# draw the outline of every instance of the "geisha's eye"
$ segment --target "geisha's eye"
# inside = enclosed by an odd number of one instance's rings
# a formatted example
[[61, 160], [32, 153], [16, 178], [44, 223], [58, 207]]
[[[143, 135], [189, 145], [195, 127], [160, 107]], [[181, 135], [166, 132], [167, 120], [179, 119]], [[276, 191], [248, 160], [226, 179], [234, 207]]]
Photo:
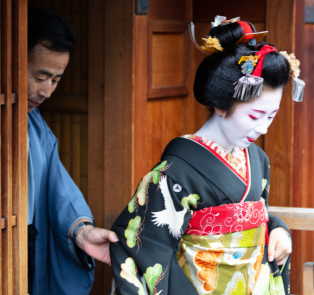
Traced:
[[258, 118], [252, 115], [249, 115], [250, 118], [254, 120], [257, 120]]

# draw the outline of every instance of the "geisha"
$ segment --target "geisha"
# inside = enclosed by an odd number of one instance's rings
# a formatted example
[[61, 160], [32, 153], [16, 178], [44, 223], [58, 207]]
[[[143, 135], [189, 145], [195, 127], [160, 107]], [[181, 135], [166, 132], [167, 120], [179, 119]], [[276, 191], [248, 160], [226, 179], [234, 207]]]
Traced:
[[209, 294], [217, 295], [252, 294], [289, 294], [290, 254], [293, 248], [289, 230], [282, 220], [267, 213], [270, 175], [269, 157], [253, 142], [261, 135], [266, 134], [279, 109], [284, 87], [292, 76], [294, 80], [294, 100], [301, 101], [304, 82], [295, 78], [299, 75], [298, 62], [293, 55], [278, 52], [274, 46], [263, 43], [256, 43], [262, 34], [258, 34], [250, 23], [235, 19], [224, 22], [217, 20], [200, 50], [211, 52], [200, 64], [195, 76], [194, 93], [196, 100], [207, 108], [209, 113], [208, 119], [201, 129], [193, 135], [185, 135], [171, 141], [166, 148], [159, 163], [141, 180], [133, 197], [112, 228], [119, 236], [119, 242], [111, 245], [111, 263], [115, 282], [112, 294], [123, 295], [140, 294], [186, 295]]

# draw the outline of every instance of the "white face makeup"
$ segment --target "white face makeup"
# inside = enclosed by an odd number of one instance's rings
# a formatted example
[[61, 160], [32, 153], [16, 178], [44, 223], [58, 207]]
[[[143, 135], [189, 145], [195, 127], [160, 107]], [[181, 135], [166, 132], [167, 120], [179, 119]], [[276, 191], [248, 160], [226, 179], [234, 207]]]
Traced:
[[216, 109], [216, 114], [208, 121], [205, 124], [202, 129], [198, 132], [196, 134], [207, 138], [214, 141], [230, 152], [231, 152], [235, 145], [240, 148], [246, 148], [261, 135], [266, 134], [268, 129], [279, 109], [282, 93], [282, 89], [280, 88], [274, 91], [266, 91], [262, 92], [261, 96], [251, 102], [238, 104], [231, 116], [225, 118], [226, 113]]

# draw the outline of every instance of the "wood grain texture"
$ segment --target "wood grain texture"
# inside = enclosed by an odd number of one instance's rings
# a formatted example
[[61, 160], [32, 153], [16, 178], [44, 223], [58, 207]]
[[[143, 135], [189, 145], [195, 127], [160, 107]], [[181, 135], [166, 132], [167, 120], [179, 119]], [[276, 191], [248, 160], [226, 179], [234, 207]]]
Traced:
[[306, 208], [286, 207], [282, 207], [270, 206], [268, 210], [268, 212], [275, 215], [279, 217], [285, 222], [289, 229], [294, 230], [299, 230], [314, 231], [314, 209], [310, 208]]
[[[64, 76], [61, 80], [59, 85], [61, 93], [71, 93], [71, 71], [72, 59], [71, 59], [68, 66], [65, 71]], [[69, 22], [70, 22], [71, 2], [72, 1], [67, 0], [65, 1], [63, 1], [61, 6], [60, 7], [60, 13], [62, 17], [63, 18]]]
[[[312, 114], [314, 107], [312, 100], [313, 90], [311, 76], [313, 73], [313, 64], [311, 56], [314, 52], [314, 45], [313, 40], [314, 34], [313, 25], [304, 25], [304, 10], [305, 0], [299, 0], [296, 2], [295, 23], [295, 52], [297, 57], [301, 63], [301, 79], [305, 79], [306, 85], [303, 103], [295, 103], [294, 108], [294, 116], [293, 169], [293, 189], [292, 206], [297, 207], [301, 207], [314, 208], [311, 194], [314, 187], [313, 181], [311, 175], [311, 167], [313, 164], [313, 155], [314, 141], [312, 140], [313, 124], [314, 122]], [[300, 294], [304, 285], [302, 282], [302, 274], [303, 264], [308, 261], [314, 261], [314, 252], [312, 246], [314, 242], [314, 233], [303, 231], [292, 231], [294, 246], [291, 262], [293, 266], [291, 270], [291, 292]]]
[[242, 20], [245, 20], [255, 22], [264, 22], [266, 14], [266, 0], [263, 0], [252, 3], [250, 0], [242, 0], [240, 5], [239, 2], [231, 0], [225, 0], [222, 2], [218, 1], [198, 0], [193, 0], [193, 18], [194, 22], [205, 22], [209, 23], [213, 21], [216, 15], [224, 15], [229, 19], [240, 16]]
[[5, 94], [5, 105], [1, 105], [1, 217], [6, 218], [6, 229], [2, 230], [1, 235], [1, 257], [2, 255], [1, 264], [2, 271], [1, 276], [1, 285], [2, 293], [11, 295], [13, 292], [13, 276], [13, 271], [12, 226], [12, 171], [12, 106], [11, 102], [12, 84], [12, 4], [11, 0], [1, 1], [1, 74], [1, 92]]
[[13, 277], [12, 282], [14, 295], [27, 294], [28, 287], [27, 272], [27, 261], [28, 257], [27, 244], [27, 0], [13, 0], [12, 26], [13, 34], [13, 78], [12, 91], [16, 93], [16, 104], [12, 105], [12, 192], [13, 196], [12, 212], [14, 215], [12, 218], [12, 226], [16, 225], [12, 230], [13, 272]]
[[150, 134], [150, 138], [147, 141], [147, 157], [148, 167], [152, 168], [159, 162], [162, 154], [167, 144], [173, 139], [177, 137], [182, 135], [182, 125], [184, 119], [183, 114], [183, 98], [169, 98], [165, 99], [160, 99], [156, 100], [148, 101], [147, 108], [147, 133]]
[[88, 110], [88, 106], [87, 95], [83, 94], [73, 94], [53, 93], [51, 97], [43, 102], [40, 106], [40, 110], [44, 112], [49, 112], [68, 113], [87, 114]]
[[[88, 83], [88, 173], [88, 184], [89, 206], [93, 214], [96, 223], [98, 227], [104, 227], [104, 84], [104, 41], [102, 36], [104, 36], [104, 1], [100, 0], [90, 0], [88, 6], [89, 23], [88, 28], [89, 39], [88, 56], [89, 61], [88, 68], [88, 74], [89, 78]], [[95, 281], [92, 289], [91, 294], [98, 294], [104, 291], [104, 264], [96, 262], [95, 277]]]
[[148, 172], [146, 142], [144, 139], [147, 135], [146, 125], [147, 123], [147, 87], [148, 81], [147, 77], [148, 69], [148, 45], [147, 34], [143, 34], [143, 32], [147, 32], [148, 28], [148, 16], [139, 16], [134, 14], [133, 21], [133, 60], [135, 61], [133, 69], [133, 122], [134, 126], [133, 137], [133, 187], [132, 191], [134, 191], [140, 179]]
[[190, 69], [190, 56], [189, 52], [190, 48], [190, 42], [187, 29], [187, 23], [183, 23], [149, 22], [148, 29], [148, 98], [181, 96], [189, 94], [188, 80]]
[[160, 0], [150, 0], [149, 3], [149, 10], [148, 14], [149, 20], [168, 21], [185, 21], [187, 13], [186, 9], [185, 0], [184, 1], [180, 0], [166, 0], [168, 1]]
[[314, 283], [313, 285], [314, 279], [314, 263], [312, 262], [308, 262], [304, 264], [303, 269], [303, 290], [302, 294], [305, 295], [314, 295]]
[[[10, 218], [12, 219], [11, 224], [12, 228], [13, 227], [17, 226], [17, 217], [18, 216], [14, 215]], [[6, 218], [1, 218], [1, 229], [5, 229], [7, 226]]]
[[[80, 94], [80, 59], [81, 61], [80, 55], [81, 41], [79, 38], [78, 43], [76, 49], [72, 55], [71, 58], [70, 68], [71, 86], [71, 93], [76, 94]], [[71, 1], [71, 9], [70, 22], [72, 27], [76, 32], [80, 32], [80, 5], [79, 7], [80, 1], [75, 0], [77, 1]], [[72, 5], [77, 2], [77, 5]]]
[[87, 86], [88, 80], [88, 20], [88, 1], [86, 0], [80, 0], [80, 7], [81, 11], [80, 16], [80, 44], [79, 42], [80, 50], [80, 93], [83, 94], [87, 94], [88, 92], [88, 84]]
[[[270, 205], [283, 206], [287, 207], [291, 205], [292, 191], [292, 178], [293, 138], [293, 109], [294, 105], [291, 98], [292, 88], [291, 83], [286, 86], [286, 90], [281, 102], [280, 110], [277, 115], [276, 118], [270, 127], [264, 141], [264, 149], [270, 160], [271, 172], [271, 186]], [[266, 37], [266, 41], [271, 44], [275, 44], [279, 51], [293, 52], [294, 46], [294, 31], [293, 22], [287, 22], [287, 19], [294, 19], [294, 0], [266, 0], [267, 7], [266, 12], [266, 27], [269, 32]]]
[[[104, 80], [104, 116], [103, 120], [104, 124], [104, 189], [104, 214], [105, 228], [111, 228], [116, 218], [124, 208], [126, 204], [130, 200], [132, 193], [132, 116], [133, 58], [133, 8], [132, 1], [128, 0], [122, 0], [117, 2], [111, 1], [105, 1], [105, 38], [104, 42], [105, 54]], [[101, 292], [108, 293], [110, 289], [112, 275], [110, 268], [106, 266], [104, 277], [104, 288]]]

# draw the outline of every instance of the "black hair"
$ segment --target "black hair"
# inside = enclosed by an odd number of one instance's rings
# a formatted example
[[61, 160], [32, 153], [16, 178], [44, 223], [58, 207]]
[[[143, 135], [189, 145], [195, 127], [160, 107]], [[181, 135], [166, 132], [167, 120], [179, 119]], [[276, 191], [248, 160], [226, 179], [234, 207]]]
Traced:
[[[215, 38], [219, 39], [221, 46], [224, 48], [231, 44], [236, 44], [239, 39], [244, 35], [244, 31], [240, 24], [236, 22], [226, 25], [222, 25], [214, 27], [210, 30], [207, 36], [215, 37]], [[246, 22], [251, 26], [253, 32], [257, 32], [254, 26], [250, 22]]]
[[48, 7], [43, 8], [31, 9], [28, 10], [28, 54], [30, 55], [32, 51], [37, 44], [40, 44], [45, 47], [52, 51], [61, 52], [68, 52], [72, 53], [74, 51], [76, 42], [78, 38], [78, 35], [71, 28], [70, 24], [65, 20], [55, 11]]
[[[232, 39], [235, 40], [225, 46], [223, 51], [215, 52], [204, 58], [197, 70], [194, 85], [194, 96], [199, 103], [206, 106], [210, 113], [210, 118], [214, 113], [214, 108], [226, 111], [229, 116], [237, 103], [243, 102], [233, 97], [236, 84], [239, 79], [244, 75], [241, 71], [241, 66], [238, 62], [242, 56], [247, 56], [254, 53], [251, 46], [245, 45], [234, 45], [242, 37], [243, 33], [239, 37], [234, 25], [234, 23], [228, 25], [222, 26], [224, 33], [219, 38], [214, 36], [220, 40]], [[281, 54], [277, 52], [271, 52], [266, 54], [263, 63], [262, 78], [264, 78], [263, 87], [264, 90], [275, 90], [279, 88], [283, 88], [289, 80], [290, 69], [290, 65], [287, 59]], [[259, 51], [266, 43], [256, 45], [255, 51]], [[236, 35], [232, 38], [232, 31]], [[229, 32], [228, 27], [232, 29]]]

